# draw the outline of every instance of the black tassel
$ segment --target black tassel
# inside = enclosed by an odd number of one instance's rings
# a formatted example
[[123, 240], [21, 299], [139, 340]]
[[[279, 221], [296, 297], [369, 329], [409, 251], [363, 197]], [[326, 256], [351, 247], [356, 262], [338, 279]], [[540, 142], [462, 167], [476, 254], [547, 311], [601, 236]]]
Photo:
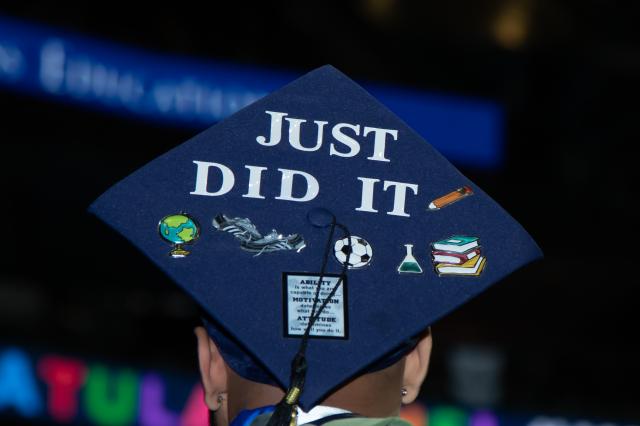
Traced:
[[266, 426], [297, 426], [297, 412], [298, 400], [304, 389], [307, 367], [305, 355], [309, 337], [312, 328], [329, 301], [333, 296], [346, 276], [346, 272], [348, 267], [348, 257], [343, 263], [340, 277], [329, 294], [325, 299], [317, 310], [321, 286], [322, 281], [325, 275], [326, 267], [336, 226], [343, 229], [349, 242], [348, 246], [351, 250], [351, 234], [345, 226], [337, 224], [334, 217], [331, 224], [330, 234], [326, 244], [321, 271], [318, 280], [318, 282], [309, 320], [304, 334], [301, 340], [299, 349], [292, 361], [290, 382], [288, 390], [282, 399], [276, 406], [274, 411]]
[[289, 389], [282, 399], [276, 406], [275, 410], [269, 420], [266, 426], [297, 426], [297, 402], [304, 388], [307, 366], [304, 354], [298, 352], [292, 362], [291, 376]]

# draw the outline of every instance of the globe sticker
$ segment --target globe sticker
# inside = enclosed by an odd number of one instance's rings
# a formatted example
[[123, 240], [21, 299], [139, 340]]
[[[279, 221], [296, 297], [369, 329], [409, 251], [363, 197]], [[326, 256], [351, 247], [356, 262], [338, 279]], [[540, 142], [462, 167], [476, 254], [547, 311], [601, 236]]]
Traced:
[[165, 216], [158, 224], [158, 230], [161, 237], [165, 240], [171, 243], [174, 247], [169, 254], [174, 258], [183, 258], [191, 253], [184, 249], [182, 245], [191, 244], [199, 237], [200, 231], [198, 223], [191, 217], [184, 213]]
[[371, 245], [364, 239], [360, 237], [352, 235], [350, 238], [344, 238], [337, 241], [334, 245], [334, 255], [336, 259], [340, 264], [344, 264], [346, 262], [349, 269], [358, 269], [368, 265], [370, 262], [373, 254]]

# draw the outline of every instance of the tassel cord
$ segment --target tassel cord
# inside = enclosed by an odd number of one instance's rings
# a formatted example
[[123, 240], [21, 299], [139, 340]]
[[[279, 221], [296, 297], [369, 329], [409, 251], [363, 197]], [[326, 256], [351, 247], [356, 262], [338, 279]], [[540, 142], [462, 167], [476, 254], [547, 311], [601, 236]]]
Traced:
[[[276, 406], [275, 410], [269, 420], [266, 426], [296, 426], [297, 403], [301, 393], [304, 389], [307, 367], [306, 356], [306, 351], [311, 330], [331, 298], [334, 296], [346, 276], [349, 258], [351, 254], [351, 236], [349, 230], [343, 225], [337, 223], [334, 216], [331, 223], [331, 229], [326, 243], [325, 248], [322, 266], [319, 276], [309, 321], [301, 340], [299, 348], [292, 361], [290, 382], [289, 387], [284, 397]], [[331, 250], [331, 245], [336, 227], [340, 228], [344, 233], [347, 240], [348, 254], [346, 259], [342, 264], [342, 269], [338, 280], [328, 295], [318, 307], [322, 282], [326, 273], [326, 269]]]

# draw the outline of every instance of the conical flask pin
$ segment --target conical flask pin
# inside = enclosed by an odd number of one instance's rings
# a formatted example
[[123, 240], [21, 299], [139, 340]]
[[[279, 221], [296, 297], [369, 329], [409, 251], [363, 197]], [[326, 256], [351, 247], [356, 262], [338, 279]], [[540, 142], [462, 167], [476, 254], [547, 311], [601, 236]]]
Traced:
[[423, 273], [423, 270], [413, 255], [412, 252], [413, 244], [405, 244], [406, 250], [406, 254], [403, 260], [399, 266], [398, 265], [397, 271], [402, 274], [419, 274]]

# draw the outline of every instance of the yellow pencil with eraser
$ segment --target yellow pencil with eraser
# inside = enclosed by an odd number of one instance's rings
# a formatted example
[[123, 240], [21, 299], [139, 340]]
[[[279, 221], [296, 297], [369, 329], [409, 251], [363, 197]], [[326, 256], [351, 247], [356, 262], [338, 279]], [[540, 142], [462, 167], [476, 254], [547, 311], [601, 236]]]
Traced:
[[473, 190], [468, 186], [464, 186], [434, 200], [429, 204], [428, 209], [431, 210], [436, 210], [440, 209], [457, 201], [463, 198], [473, 194]]

